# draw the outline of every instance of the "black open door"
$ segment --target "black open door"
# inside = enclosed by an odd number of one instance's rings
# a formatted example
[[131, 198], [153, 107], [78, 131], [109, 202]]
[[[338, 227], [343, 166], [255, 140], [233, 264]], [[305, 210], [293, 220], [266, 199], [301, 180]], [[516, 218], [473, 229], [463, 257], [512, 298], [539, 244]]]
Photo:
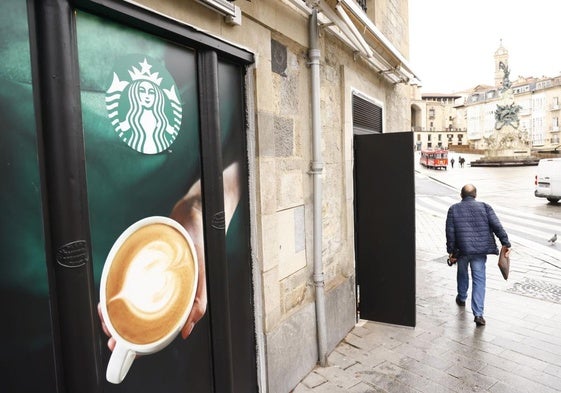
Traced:
[[412, 138], [412, 132], [354, 135], [355, 227], [355, 240], [357, 283], [357, 301], [360, 318], [369, 320], [415, 327], [416, 319], [415, 304], [415, 213]]

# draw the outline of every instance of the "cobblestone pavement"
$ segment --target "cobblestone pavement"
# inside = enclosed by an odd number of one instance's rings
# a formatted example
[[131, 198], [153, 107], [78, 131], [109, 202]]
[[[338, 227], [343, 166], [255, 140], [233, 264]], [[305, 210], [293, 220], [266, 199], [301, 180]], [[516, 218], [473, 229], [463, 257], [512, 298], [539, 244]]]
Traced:
[[[328, 367], [317, 367], [294, 389], [293, 393], [382, 392], [397, 393], [406, 392], [455, 392], [538, 393], [561, 392], [561, 274], [549, 254], [526, 243], [513, 243], [511, 278], [504, 282], [496, 264], [496, 256], [489, 256], [487, 267], [487, 292], [485, 308], [486, 326], [476, 327], [470, 307], [470, 297], [464, 309], [455, 304], [455, 268], [446, 266], [443, 216], [418, 209], [416, 215], [417, 265], [417, 323], [415, 329], [361, 320], [328, 357]], [[437, 232], [431, 228], [443, 228]]]

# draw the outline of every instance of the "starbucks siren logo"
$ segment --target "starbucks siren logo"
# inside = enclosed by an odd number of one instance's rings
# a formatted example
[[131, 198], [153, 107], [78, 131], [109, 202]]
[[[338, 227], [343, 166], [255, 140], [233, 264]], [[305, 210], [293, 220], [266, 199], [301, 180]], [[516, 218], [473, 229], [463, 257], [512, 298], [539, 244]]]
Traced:
[[157, 67], [158, 63], [143, 56], [139, 62], [139, 56], [127, 56], [127, 61], [134, 57], [134, 61], [128, 61], [125, 66], [115, 67], [111, 85], [107, 91], [105, 100], [109, 118], [114, 129], [120, 139], [133, 149], [145, 154], [157, 154], [168, 148], [174, 141], [178, 134], [182, 119], [182, 107], [176, 92], [175, 82], [172, 77], [163, 66]]

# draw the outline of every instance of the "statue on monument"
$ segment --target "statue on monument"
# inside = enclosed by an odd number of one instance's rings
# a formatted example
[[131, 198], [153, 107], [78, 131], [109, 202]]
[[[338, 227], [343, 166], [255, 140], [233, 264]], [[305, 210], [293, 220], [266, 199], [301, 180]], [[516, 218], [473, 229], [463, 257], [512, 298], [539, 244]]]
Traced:
[[520, 123], [518, 114], [522, 107], [514, 103], [512, 88], [512, 84], [509, 78], [510, 71], [508, 65], [501, 61], [498, 68], [504, 72], [502, 87], [500, 90], [502, 98], [502, 104], [497, 104], [497, 108], [495, 111], [495, 132], [487, 138], [484, 138], [487, 145], [487, 155], [492, 156], [500, 156], [506, 154], [509, 150], [526, 148], [528, 140], [528, 136], [526, 132], [522, 130], [518, 130]]
[[499, 64], [499, 69], [503, 70], [504, 75], [503, 78], [503, 86], [501, 90], [502, 94], [503, 93], [509, 89], [510, 89], [511, 85], [511, 83], [509, 79], [510, 71], [508, 67], [504, 62], [500, 61]]
[[519, 125], [518, 113], [522, 107], [513, 103], [509, 103], [511, 104], [503, 105], [497, 104], [497, 109], [495, 112], [495, 129], [498, 130], [502, 129], [506, 125], [511, 125], [514, 129], [518, 129]]
[[[506, 125], [511, 125], [514, 129], [518, 129], [519, 123], [518, 113], [522, 107], [519, 105], [515, 105], [513, 101], [504, 105], [497, 104], [497, 109], [495, 112], [495, 130], [500, 130]], [[508, 66], [502, 60], [499, 64], [499, 69], [503, 70], [504, 76], [501, 91], [503, 95], [507, 92], [511, 93], [510, 91], [512, 84], [509, 79], [510, 72]], [[512, 94], [507, 94], [507, 99], [509, 98], [512, 100]]]

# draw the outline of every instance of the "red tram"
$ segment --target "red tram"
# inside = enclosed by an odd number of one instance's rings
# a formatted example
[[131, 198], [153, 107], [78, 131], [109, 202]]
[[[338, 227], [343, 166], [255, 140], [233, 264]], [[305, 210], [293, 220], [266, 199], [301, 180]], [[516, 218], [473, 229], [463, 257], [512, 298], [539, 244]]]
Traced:
[[420, 164], [428, 168], [439, 169], [443, 168], [443, 169], [447, 170], [448, 162], [448, 151], [445, 149], [422, 149], [420, 157]]

